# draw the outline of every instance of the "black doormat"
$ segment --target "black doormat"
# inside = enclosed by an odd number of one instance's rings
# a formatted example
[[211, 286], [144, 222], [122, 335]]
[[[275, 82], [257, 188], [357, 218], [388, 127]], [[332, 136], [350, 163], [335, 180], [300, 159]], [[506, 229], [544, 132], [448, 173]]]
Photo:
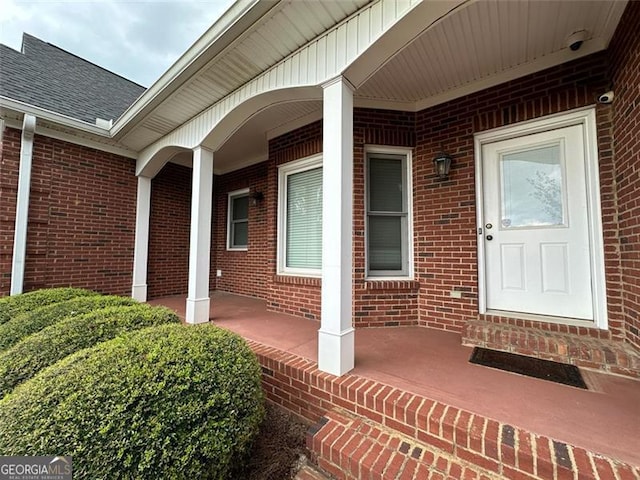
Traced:
[[475, 347], [469, 361], [472, 363], [520, 374], [584, 389], [588, 389], [579, 370], [576, 366], [519, 355], [511, 353], [487, 349], [479, 347]]

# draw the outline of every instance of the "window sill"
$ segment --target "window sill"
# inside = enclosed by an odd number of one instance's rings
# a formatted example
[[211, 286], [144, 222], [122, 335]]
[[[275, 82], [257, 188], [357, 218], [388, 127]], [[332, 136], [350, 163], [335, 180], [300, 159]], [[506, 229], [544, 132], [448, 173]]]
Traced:
[[364, 285], [366, 291], [386, 291], [390, 290], [397, 291], [406, 291], [417, 292], [420, 287], [420, 283], [416, 280], [411, 280], [405, 279], [401, 280], [377, 279], [372, 279], [370, 278], [365, 280]]
[[321, 285], [321, 277], [308, 277], [289, 275], [285, 275], [279, 274], [274, 276], [274, 282], [280, 284], [303, 285], [309, 286], [320, 287]]

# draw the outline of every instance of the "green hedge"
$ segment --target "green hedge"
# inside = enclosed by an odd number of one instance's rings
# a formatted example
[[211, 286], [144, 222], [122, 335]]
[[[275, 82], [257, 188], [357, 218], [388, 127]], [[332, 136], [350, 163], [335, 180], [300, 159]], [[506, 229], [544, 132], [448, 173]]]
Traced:
[[79, 316], [95, 310], [117, 305], [133, 305], [138, 303], [131, 298], [114, 296], [93, 295], [95, 296], [83, 296], [37, 308], [20, 314], [0, 326], [0, 352], [14, 345], [24, 338], [66, 318]]
[[153, 307], [146, 304], [138, 304], [130, 306], [114, 306], [98, 310], [76, 317], [69, 317], [25, 338], [17, 344], [0, 354], [0, 398], [7, 394], [18, 384], [31, 378], [42, 369], [77, 351], [111, 339], [125, 332], [168, 323], [178, 323], [180, 320], [174, 312], [164, 307]]
[[69, 356], [18, 387], [0, 402], [0, 448], [4, 455], [73, 455], [74, 479], [225, 479], [238, 462], [244, 462], [264, 414], [259, 365], [248, 345], [237, 335], [208, 324], [197, 326], [165, 325], [127, 334]]
[[69, 287], [64, 287], [60, 288], [44, 289], [21, 294], [0, 298], [0, 324], [5, 323], [21, 313], [29, 311], [46, 305], [63, 301], [76, 297], [83, 296], [96, 295], [96, 293], [88, 290]]

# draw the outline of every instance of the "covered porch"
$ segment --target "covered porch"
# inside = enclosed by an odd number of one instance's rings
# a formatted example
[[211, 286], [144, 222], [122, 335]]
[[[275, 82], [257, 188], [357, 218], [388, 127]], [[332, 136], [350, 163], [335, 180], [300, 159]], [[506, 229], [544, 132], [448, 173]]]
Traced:
[[[473, 453], [472, 438], [460, 446], [457, 433], [447, 437], [447, 430], [466, 429], [470, 437], [475, 433], [481, 438], [480, 454], [486, 467], [504, 468], [506, 460], [502, 451], [507, 436], [513, 440], [517, 459], [527, 443], [522, 435], [536, 439], [528, 454], [533, 458], [532, 471], [519, 465], [518, 470], [531, 474], [533, 478], [548, 478], [542, 473], [543, 463], [551, 461], [556, 472], [551, 478], [563, 478], [557, 472], [564, 467], [575, 473], [591, 468], [595, 471], [607, 467], [619, 472], [633, 471], [639, 475], [640, 451], [637, 447], [640, 428], [640, 381], [593, 371], [580, 369], [589, 390], [585, 390], [475, 365], [468, 362], [472, 349], [461, 345], [460, 334], [415, 327], [357, 329], [355, 337], [355, 369], [340, 378], [317, 371], [317, 332], [320, 322], [268, 311], [263, 300], [220, 292], [211, 292], [211, 322], [236, 332], [248, 340], [263, 365], [265, 388], [269, 398], [311, 421], [316, 421], [332, 408], [340, 407], [427, 443], [431, 442], [457, 456], [464, 457], [467, 449]], [[185, 296], [159, 298], [150, 302], [169, 306], [185, 318]], [[601, 473], [574, 478], [618, 478]], [[488, 441], [497, 444], [496, 458], [492, 460]], [[435, 432], [421, 433], [436, 424]], [[477, 432], [476, 419], [483, 419]], [[479, 463], [478, 458], [471, 456], [472, 463]], [[500, 475], [512, 477], [500, 469]], [[434, 403], [445, 408], [433, 408]]]

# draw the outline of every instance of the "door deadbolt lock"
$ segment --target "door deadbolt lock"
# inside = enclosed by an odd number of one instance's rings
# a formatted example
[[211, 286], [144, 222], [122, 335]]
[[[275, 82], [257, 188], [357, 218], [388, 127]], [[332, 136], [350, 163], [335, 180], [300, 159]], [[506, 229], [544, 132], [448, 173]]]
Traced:
[[487, 223], [485, 226], [486, 229], [491, 229], [493, 225], [491, 223]]
[[490, 241], [493, 239], [493, 236], [491, 235], [487, 235], [486, 238], [489, 242]]

